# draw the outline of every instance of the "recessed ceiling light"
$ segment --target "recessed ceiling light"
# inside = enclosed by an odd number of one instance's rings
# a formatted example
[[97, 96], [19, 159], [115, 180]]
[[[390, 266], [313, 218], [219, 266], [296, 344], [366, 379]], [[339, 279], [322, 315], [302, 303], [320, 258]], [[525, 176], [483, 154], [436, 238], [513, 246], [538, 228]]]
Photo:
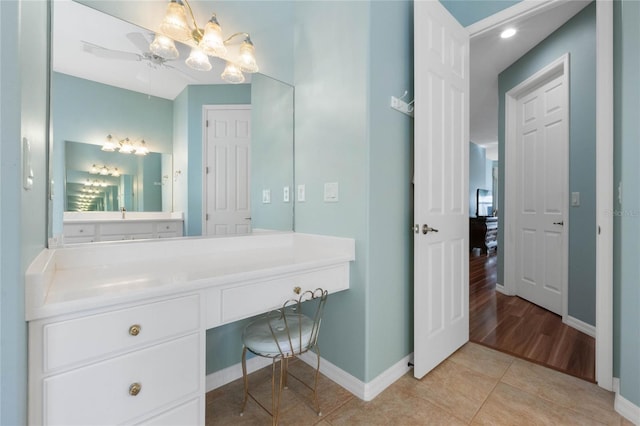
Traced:
[[505, 29], [500, 35], [500, 37], [504, 39], [509, 38], [515, 35], [517, 31], [513, 28], [507, 28], [509, 29]]

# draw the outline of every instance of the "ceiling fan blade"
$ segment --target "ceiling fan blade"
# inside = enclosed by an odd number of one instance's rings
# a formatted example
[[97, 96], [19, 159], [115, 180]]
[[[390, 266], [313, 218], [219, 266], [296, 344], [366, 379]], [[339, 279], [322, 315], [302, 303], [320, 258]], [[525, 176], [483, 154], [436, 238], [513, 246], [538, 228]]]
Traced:
[[183, 77], [192, 82], [196, 83], [199, 81], [193, 77], [180, 69], [174, 66], [164, 63], [163, 66], [171, 69], [175, 71], [181, 75]]
[[151, 51], [149, 47], [151, 42], [141, 33], [137, 32], [133, 32], [125, 34], [128, 40], [138, 49], [144, 53]]
[[142, 58], [142, 56], [136, 53], [122, 51], [109, 49], [104, 47], [100, 46], [84, 41], [82, 41], [83, 45], [83, 50], [96, 56], [108, 59], [131, 60], [140, 61]]

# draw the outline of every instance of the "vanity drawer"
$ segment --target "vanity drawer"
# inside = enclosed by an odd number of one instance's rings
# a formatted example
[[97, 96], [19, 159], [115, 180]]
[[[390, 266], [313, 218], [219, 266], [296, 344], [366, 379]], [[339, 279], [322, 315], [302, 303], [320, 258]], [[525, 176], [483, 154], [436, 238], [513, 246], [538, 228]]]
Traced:
[[93, 360], [131, 348], [197, 330], [200, 323], [199, 295], [188, 296], [85, 317], [46, 325], [43, 329], [44, 358], [45, 362], [43, 369], [47, 371], [70, 366], [85, 361]]
[[177, 232], [179, 223], [177, 222], [171, 221], [169, 222], [158, 222], [157, 225], [157, 232], [160, 233], [173, 233]]
[[294, 287], [300, 287], [302, 291], [311, 290], [322, 288], [331, 292], [347, 289], [349, 285], [349, 264], [329, 267], [310, 272], [295, 274], [288, 277], [272, 280], [259, 281], [246, 285], [229, 288], [221, 290], [221, 322], [225, 323], [263, 313], [271, 309], [281, 307], [287, 297], [295, 298]]
[[131, 222], [129, 223], [112, 223], [102, 224], [100, 231], [102, 235], [114, 235], [149, 234], [153, 235], [154, 231], [154, 224], [150, 222]]
[[[201, 379], [200, 374], [201, 357], [200, 334], [195, 333], [171, 341], [95, 364], [43, 379], [43, 403], [44, 424], [54, 425], [115, 425], [130, 421], [172, 404], [183, 398], [203, 392], [200, 388]], [[136, 395], [132, 389], [135, 384], [139, 384], [139, 391]]]
[[178, 425], [183, 426], [194, 425], [194, 426], [204, 424], [204, 410], [201, 398], [197, 398], [152, 418], [142, 421], [136, 425], [157, 426], [174, 426]]
[[87, 224], [65, 224], [63, 230], [64, 236], [73, 237], [90, 237], [95, 235], [96, 229], [95, 225]]

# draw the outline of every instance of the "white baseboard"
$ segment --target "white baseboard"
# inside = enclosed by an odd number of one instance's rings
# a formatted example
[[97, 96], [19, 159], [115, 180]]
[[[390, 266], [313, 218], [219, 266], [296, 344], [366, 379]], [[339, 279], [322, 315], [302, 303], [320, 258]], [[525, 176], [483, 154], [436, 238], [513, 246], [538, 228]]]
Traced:
[[504, 285], [497, 283], [496, 282], [495, 290], [500, 293], [507, 295], [508, 295], [505, 289]]
[[580, 320], [570, 316], [566, 316], [566, 318], [563, 318], [563, 323], [573, 328], [594, 338], [595, 338], [596, 334], [596, 329], [595, 327]]
[[[408, 363], [414, 358], [412, 353], [398, 362], [369, 382], [365, 383], [358, 379], [321, 357], [320, 370], [322, 374], [347, 390], [357, 397], [365, 401], [370, 401], [410, 370]], [[239, 363], [206, 376], [206, 393], [242, 377], [241, 363]], [[256, 357], [247, 360], [247, 368], [249, 374], [270, 364], [270, 358]], [[317, 360], [316, 355], [311, 352], [307, 352], [300, 357], [301, 360], [315, 368]]]
[[[359, 398], [365, 401], [370, 401], [410, 370], [408, 363], [413, 359], [413, 353], [402, 359], [368, 383], [363, 382], [331, 363], [321, 358], [321, 362], [320, 369], [321, 373]], [[308, 352], [299, 358], [313, 367], [318, 360], [314, 353]]]
[[[242, 377], [242, 366], [241, 362], [236, 364], [215, 372], [206, 376], [205, 384], [206, 392], [216, 389]], [[249, 374], [271, 364], [271, 358], [257, 357], [258, 356], [247, 359], [247, 370]]]
[[619, 391], [620, 387], [620, 379], [613, 377], [613, 389], [615, 393], [614, 407], [615, 411], [624, 417], [629, 421], [636, 425], [640, 425], [640, 408], [620, 395]]

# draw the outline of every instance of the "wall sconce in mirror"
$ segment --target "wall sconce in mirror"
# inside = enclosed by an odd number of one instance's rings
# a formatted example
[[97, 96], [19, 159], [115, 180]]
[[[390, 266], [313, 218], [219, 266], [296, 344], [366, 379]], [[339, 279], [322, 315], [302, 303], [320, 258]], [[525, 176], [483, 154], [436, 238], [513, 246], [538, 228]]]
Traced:
[[[210, 71], [212, 67], [208, 56], [217, 57], [226, 61], [226, 65], [221, 78], [231, 83], [241, 83], [245, 81], [244, 73], [254, 73], [259, 70], [255, 56], [255, 48], [248, 33], [238, 32], [223, 40], [222, 29], [214, 12], [202, 30], [198, 25], [188, 0], [170, 0], [165, 16], [160, 26], [161, 33], [157, 33], [150, 47], [151, 52], [164, 59], [175, 59], [180, 55], [174, 44], [175, 40], [189, 44], [191, 48], [190, 56], [185, 61], [187, 65], [193, 69], [201, 71]], [[229, 54], [228, 47], [237, 36], [242, 38], [236, 58]], [[192, 26], [188, 23], [187, 10], [191, 18]]]
[[104, 165], [103, 166], [99, 168], [94, 164], [93, 164], [89, 171], [89, 174], [98, 174], [104, 176], [120, 177], [120, 172], [117, 167], [111, 169]]
[[101, 150], [107, 152], [113, 152], [117, 151], [124, 154], [128, 154], [133, 153], [136, 155], [146, 155], [150, 152], [143, 138], [138, 144], [134, 144], [128, 137], [118, 141], [114, 141], [113, 135], [109, 134], [106, 139], [102, 146]]

